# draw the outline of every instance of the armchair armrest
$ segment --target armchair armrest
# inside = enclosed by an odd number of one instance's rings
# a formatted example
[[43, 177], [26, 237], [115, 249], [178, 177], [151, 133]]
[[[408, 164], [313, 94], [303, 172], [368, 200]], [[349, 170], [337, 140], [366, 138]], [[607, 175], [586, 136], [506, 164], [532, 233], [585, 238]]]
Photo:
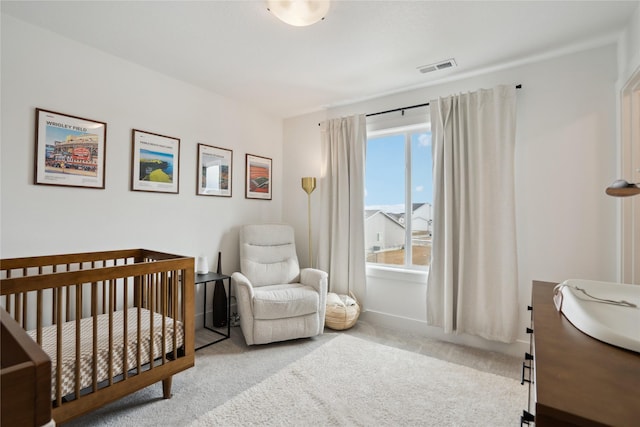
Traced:
[[234, 272], [231, 277], [232, 287], [235, 283], [235, 290], [238, 312], [240, 319], [241, 327], [246, 341], [248, 345], [252, 345], [254, 343], [253, 334], [253, 306], [254, 292], [252, 284], [246, 276], [239, 272]]
[[310, 268], [301, 269], [300, 276], [300, 283], [304, 285], [312, 287], [322, 294], [326, 294], [327, 290], [327, 286], [328, 274], [325, 272], [318, 269]]
[[234, 272], [231, 276], [231, 280], [232, 284], [235, 284], [235, 290], [238, 301], [242, 300], [251, 303], [253, 299], [254, 293], [252, 284], [246, 276], [239, 272]]
[[319, 307], [318, 314], [320, 322], [318, 334], [322, 334], [324, 329], [326, 309], [326, 303], [328, 288], [328, 274], [322, 270], [310, 268], [303, 268], [300, 273], [300, 283], [313, 288], [319, 293]]

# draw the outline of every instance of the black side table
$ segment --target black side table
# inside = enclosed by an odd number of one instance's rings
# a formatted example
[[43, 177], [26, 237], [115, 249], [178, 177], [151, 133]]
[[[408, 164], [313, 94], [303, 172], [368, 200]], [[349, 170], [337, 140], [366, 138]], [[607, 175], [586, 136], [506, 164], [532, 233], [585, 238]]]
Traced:
[[[210, 272], [205, 274], [200, 274], [196, 273], [194, 281], [196, 286], [199, 284], [204, 284], [203, 325], [204, 329], [209, 330], [221, 336], [217, 339], [195, 348], [195, 350], [198, 350], [224, 340], [230, 337], [231, 325], [230, 326], [231, 311], [231, 277], [223, 274], [218, 274], [214, 272]], [[228, 285], [227, 306], [227, 321], [226, 334], [218, 329], [207, 326], [206, 318], [207, 292], [207, 283], [217, 281], [219, 280], [227, 280]]]

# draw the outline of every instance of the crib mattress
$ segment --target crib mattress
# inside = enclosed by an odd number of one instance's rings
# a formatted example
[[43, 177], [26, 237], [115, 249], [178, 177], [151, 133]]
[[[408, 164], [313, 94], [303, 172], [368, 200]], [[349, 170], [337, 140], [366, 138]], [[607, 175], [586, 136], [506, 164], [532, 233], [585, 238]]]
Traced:
[[[163, 329], [162, 322], [166, 325], [165, 352], [173, 351], [173, 339], [174, 323], [177, 330], [177, 348], [182, 347], [184, 340], [184, 325], [180, 322], [153, 312], [153, 340], [151, 338], [151, 311], [140, 308], [141, 315], [140, 350], [141, 365], [162, 356]], [[63, 323], [62, 332], [61, 391], [60, 398], [75, 392], [76, 360], [76, 321]], [[93, 317], [80, 320], [80, 389], [91, 386], [93, 379]], [[109, 314], [97, 315], [98, 333], [97, 378], [99, 383], [109, 378]], [[112, 364], [114, 377], [123, 373], [124, 347], [124, 327], [125, 311], [115, 311], [113, 315], [113, 349]], [[127, 315], [127, 341], [126, 345], [127, 361], [127, 370], [137, 367], [137, 339], [138, 308], [131, 308], [126, 311]], [[57, 358], [57, 325], [42, 328], [42, 348], [52, 360], [52, 400], [56, 400]], [[27, 333], [35, 340], [37, 330], [32, 330]], [[151, 345], [153, 341], [153, 354], [151, 354]]]

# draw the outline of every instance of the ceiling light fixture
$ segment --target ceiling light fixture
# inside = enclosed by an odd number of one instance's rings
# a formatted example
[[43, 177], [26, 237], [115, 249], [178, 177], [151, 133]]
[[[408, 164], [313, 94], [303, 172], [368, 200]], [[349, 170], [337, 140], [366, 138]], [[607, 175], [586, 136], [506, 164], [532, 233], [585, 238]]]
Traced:
[[267, 0], [267, 10], [284, 22], [293, 26], [308, 26], [324, 19], [330, 7], [330, 0]]

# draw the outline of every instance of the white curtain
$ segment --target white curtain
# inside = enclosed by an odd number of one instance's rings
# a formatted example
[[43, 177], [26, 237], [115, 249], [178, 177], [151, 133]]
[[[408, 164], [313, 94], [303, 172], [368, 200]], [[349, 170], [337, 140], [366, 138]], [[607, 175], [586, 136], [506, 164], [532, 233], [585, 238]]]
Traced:
[[348, 117], [328, 120], [321, 123], [321, 137], [322, 175], [320, 180], [321, 200], [320, 231], [318, 241], [318, 268], [327, 272], [329, 277], [329, 291], [344, 295], [353, 292], [361, 304], [365, 298], [364, 203], [365, 156], [366, 142], [366, 120], [364, 115]]
[[515, 218], [514, 164], [516, 99], [515, 87], [511, 85], [438, 99], [430, 102], [433, 152], [434, 194], [432, 258], [428, 279], [427, 302], [427, 321], [430, 325], [442, 327], [446, 333], [466, 333], [497, 341], [512, 342], [517, 338], [518, 316], [518, 285]]

